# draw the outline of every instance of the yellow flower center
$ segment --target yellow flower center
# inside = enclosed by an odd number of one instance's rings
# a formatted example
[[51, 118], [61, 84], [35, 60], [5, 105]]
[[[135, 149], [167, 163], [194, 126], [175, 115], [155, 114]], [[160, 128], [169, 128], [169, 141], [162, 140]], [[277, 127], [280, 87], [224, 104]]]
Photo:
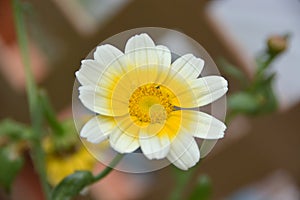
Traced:
[[129, 112], [130, 116], [135, 117], [141, 122], [154, 123], [159, 123], [163, 124], [168, 117], [170, 113], [174, 110], [174, 106], [171, 103], [171, 99], [176, 96], [167, 88], [161, 85], [158, 85], [154, 83], [148, 83], [150, 84], [143, 85], [137, 88], [132, 94], [129, 100]]

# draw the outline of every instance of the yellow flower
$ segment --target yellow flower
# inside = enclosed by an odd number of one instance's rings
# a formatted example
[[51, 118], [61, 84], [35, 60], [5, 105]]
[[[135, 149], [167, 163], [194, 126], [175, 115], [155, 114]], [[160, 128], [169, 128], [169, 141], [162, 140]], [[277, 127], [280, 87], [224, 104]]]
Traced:
[[81, 137], [86, 138], [88, 142], [99, 143], [108, 139], [113, 149], [120, 153], [130, 153], [140, 148], [145, 156], [149, 159], [159, 159], [166, 158], [180, 169], [186, 170], [196, 164], [200, 158], [200, 153], [194, 137], [206, 139], [218, 139], [223, 137], [226, 126], [220, 121], [212, 116], [194, 109], [211, 103], [225, 94], [227, 90], [227, 81], [219, 76], [210, 76], [198, 78], [204, 66], [204, 61], [190, 54], [183, 55], [171, 63], [171, 52], [166, 46], [156, 45], [148, 35], [144, 33], [132, 37], [127, 41], [124, 53], [110, 44], [98, 46], [94, 54], [94, 59], [83, 60], [80, 70], [76, 72], [76, 76], [81, 84], [79, 88], [79, 98], [85, 107], [97, 114], [84, 125], [80, 132]]
[[43, 144], [46, 152], [46, 167], [47, 175], [49, 183], [53, 186], [57, 185], [62, 179], [78, 170], [92, 170], [97, 160], [83, 147], [75, 147], [79, 145], [73, 145], [75, 149], [71, 149], [68, 153], [62, 150], [56, 152], [53, 147], [53, 142], [47, 137]]
[[76, 152], [68, 156], [58, 156], [53, 154], [46, 157], [46, 161], [48, 180], [50, 184], [54, 186], [59, 183], [62, 179], [78, 170], [92, 170], [94, 166], [95, 162], [95, 160], [84, 147], [82, 147]]

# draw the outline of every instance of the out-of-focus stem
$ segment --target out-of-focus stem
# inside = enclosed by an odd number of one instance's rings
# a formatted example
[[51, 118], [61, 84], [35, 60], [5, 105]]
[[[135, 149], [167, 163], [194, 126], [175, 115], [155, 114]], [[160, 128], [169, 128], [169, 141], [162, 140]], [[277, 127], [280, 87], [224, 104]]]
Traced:
[[60, 136], [64, 134], [64, 129], [62, 125], [58, 120], [52, 106], [51, 105], [48, 99], [48, 97], [45, 90], [40, 90], [39, 93], [40, 102], [41, 104], [43, 113], [48, 123], [53, 130], [55, 135], [56, 136]]
[[43, 131], [42, 127], [43, 117], [40, 104], [39, 105], [39, 100], [38, 96], [37, 87], [35, 83], [31, 69], [27, 37], [24, 21], [22, 9], [22, 3], [18, 0], [12, 0], [13, 11], [16, 31], [17, 37], [22, 59], [23, 64], [25, 69], [26, 83], [26, 87], [29, 105], [30, 116], [33, 130], [32, 150], [31, 153], [32, 158], [35, 168], [38, 173], [42, 186], [44, 193], [46, 199], [50, 199], [50, 189], [47, 183], [46, 175], [45, 170], [45, 155], [43, 149], [41, 145], [41, 140]]
[[123, 154], [118, 154], [105, 169], [95, 176], [95, 182], [100, 180], [109, 174], [120, 161], [123, 157]]

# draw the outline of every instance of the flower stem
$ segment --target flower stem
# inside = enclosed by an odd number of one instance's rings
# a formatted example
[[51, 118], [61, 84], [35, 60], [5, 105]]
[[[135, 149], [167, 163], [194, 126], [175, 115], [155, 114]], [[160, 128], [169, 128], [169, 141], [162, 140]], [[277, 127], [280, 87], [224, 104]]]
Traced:
[[46, 175], [45, 170], [45, 155], [40, 141], [41, 141], [43, 131], [42, 127], [43, 117], [39, 101], [37, 89], [31, 70], [28, 45], [26, 30], [23, 16], [22, 7], [22, 3], [18, 0], [13, 0], [12, 3], [15, 25], [17, 37], [21, 55], [22, 61], [25, 69], [26, 83], [26, 87], [29, 105], [30, 116], [33, 130], [32, 150], [31, 153], [32, 159], [36, 170], [37, 170], [44, 193], [46, 199], [50, 199], [50, 189], [47, 183]]
[[62, 136], [64, 133], [64, 129], [62, 125], [58, 120], [55, 113], [53, 108], [50, 102], [49, 101], [46, 91], [42, 90], [40, 90], [39, 93], [39, 98], [43, 113], [50, 127], [53, 129], [55, 137], [56, 136]]
[[197, 167], [192, 167], [194, 168], [189, 169], [189, 171], [179, 171], [178, 173], [178, 169], [174, 169], [177, 171], [177, 178], [174, 190], [170, 193], [169, 200], [178, 200], [182, 199], [189, 183], [194, 176], [197, 176]]
[[269, 66], [274, 60], [277, 56], [279, 54], [268, 54], [263, 56], [268, 57], [265, 59], [264, 60], [259, 67], [256, 72], [256, 76], [254, 77], [260, 77], [263, 73]]
[[119, 155], [116, 155], [112, 161], [110, 162], [109, 166], [108, 166], [98, 174], [94, 177], [94, 182], [101, 180], [103, 178], [109, 174], [113, 169], [120, 161], [123, 157], [125, 155], [121, 154], [117, 154]]

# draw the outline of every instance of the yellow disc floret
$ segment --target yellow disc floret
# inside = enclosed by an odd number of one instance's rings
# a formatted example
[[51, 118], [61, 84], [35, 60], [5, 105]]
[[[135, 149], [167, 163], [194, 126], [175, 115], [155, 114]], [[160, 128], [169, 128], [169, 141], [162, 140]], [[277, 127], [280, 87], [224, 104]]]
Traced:
[[154, 83], [151, 83], [138, 87], [132, 94], [129, 100], [129, 112], [130, 116], [135, 117], [141, 122], [156, 123], [164, 123], [168, 116], [174, 109], [174, 105], [171, 104], [171, 101], [175, 96], [169, 89], [161, 85], [158, 85]]

